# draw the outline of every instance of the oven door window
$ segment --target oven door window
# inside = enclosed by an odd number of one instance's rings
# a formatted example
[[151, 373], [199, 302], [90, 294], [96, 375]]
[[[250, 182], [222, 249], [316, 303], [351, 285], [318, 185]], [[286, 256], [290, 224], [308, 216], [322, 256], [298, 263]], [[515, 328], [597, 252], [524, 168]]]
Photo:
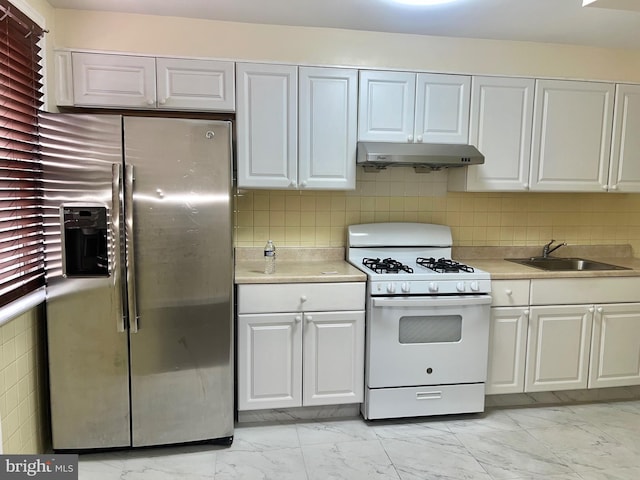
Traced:
[[460, 342], [462, 334], [462, 315], [424, 315], [422, 316], [402, 316], [399, 320], [399, 343], [404, 344], [450, 343]]

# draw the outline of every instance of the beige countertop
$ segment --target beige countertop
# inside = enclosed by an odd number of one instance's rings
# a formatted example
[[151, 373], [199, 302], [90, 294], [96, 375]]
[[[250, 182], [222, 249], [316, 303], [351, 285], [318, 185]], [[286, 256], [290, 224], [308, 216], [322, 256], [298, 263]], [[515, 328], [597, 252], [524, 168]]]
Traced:
[[578, 278], [640, 276], [640, 259], [633, 257], [630, 245], [618, 245], [574, 246], [570, 245], [562, 248], [550, 255], [556, 257], [577, 257], [629, 268], [629, 270], [568, 271], [547, 271], [523, 265], [505, 260], [505, 258], [525, 258], [540, 255], [540, 248], [534, 247], [462, 247], [454, 248], [453, 257], [474, 267], [489, 272], [492, 280], [516, 279], [557, 278]]
[[[571, 245], [562, 248], [551, 255], [561, 257], [579, 257], [629, 268], [628, 270], [572, 271], [546, 271], [508, 261], [504, 258], [524, 258], [540, 255], [540, 247], [453, 247], [453, 258], [490, 273], [492, 280], [525, 279], [611, 277], [640, 276], [640, 259], [632, 256], [632, 251], [630, 245], [601, 245], [589, 246]], [[264, 274], [263, 248], [251, 247], [236, 247], [235, 284], [327, 282], [364, 282], [367, 278], [365, 274], [344, 260], [345, 256], [344, 248], [281, 247], [277, 249], [276, 273], [268, 275]]]
[[263, 248], [239, 247], [236, 249], [235, 284], [294, 283], [363, 282], [367, 279], [366, 274], [354, 267], [344, 260], [345, 255], [344, 248], [297, 248], [289, 247], [277, 248], [276, 273], [268, 275], [264, 273]]

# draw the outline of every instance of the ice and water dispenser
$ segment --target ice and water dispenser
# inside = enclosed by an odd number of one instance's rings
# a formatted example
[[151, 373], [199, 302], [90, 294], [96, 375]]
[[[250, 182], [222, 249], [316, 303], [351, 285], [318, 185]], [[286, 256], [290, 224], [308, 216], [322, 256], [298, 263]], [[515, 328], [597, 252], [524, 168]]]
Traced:
[[63, 232], [63, 272], [66, 277], [109, 277], [108, 252], [108, 245], [107, 241], [108, 233], [107, 208], [100, 206], [62, 206]]

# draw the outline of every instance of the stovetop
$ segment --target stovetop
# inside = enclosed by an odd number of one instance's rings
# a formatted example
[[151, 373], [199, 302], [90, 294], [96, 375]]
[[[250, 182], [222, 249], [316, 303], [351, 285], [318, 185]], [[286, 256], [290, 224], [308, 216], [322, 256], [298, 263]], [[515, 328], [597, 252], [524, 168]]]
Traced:
[[473, 294], [490, 292], [490, 277], [489, 273], [451, 259], [451, 241], [450, 230], [447, 226], [424, 224], [403, 223], [354, 225], [349, 227], [349, 238], [348, 261], [368, 275], [371, 295], [442, 294]]
[[454, 260], [441, 257], [437, 259], [433, 257], [426, 258], [422, 257], [416, 257], [415, 264], [426, 268], [432, 272], [415, 272], [414, 268], [390, 257], [382, 259], [365, 257], [362, 262], [363, 265], [376, 274], [392, 274], [404, 272], [409, 273], [429, 273], [433, 272], [438, 273], [474, 273], [475, 268]]

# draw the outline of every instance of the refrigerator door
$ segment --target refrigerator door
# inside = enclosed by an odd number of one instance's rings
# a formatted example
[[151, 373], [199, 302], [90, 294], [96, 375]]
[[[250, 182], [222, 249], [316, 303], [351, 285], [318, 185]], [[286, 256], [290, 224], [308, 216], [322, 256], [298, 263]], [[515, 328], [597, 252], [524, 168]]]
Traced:
[[43, 114], [40, 120], [41, 149], [43, 161], [45, 200], [45, 256], [47, 276], [47, 318], [51, 423], [54, 449], [76, 449], [130, 446], [128, 336], [125, 329], [123, 297], [123, 269], [121, 250], [120, 219], [121, 211], [122, 119], [118, 116]]
[[124, 119], [125, 159], [126, 168], [125, 197], [133, 200], [133, 204], [125, 201], [129, 274], [136, 273], [129, 285], [132, 439], [133, 446], [155, 445], [233, 436], [232, 294], [231, 139], [231, 123], [203, 120], [128, 117]]

